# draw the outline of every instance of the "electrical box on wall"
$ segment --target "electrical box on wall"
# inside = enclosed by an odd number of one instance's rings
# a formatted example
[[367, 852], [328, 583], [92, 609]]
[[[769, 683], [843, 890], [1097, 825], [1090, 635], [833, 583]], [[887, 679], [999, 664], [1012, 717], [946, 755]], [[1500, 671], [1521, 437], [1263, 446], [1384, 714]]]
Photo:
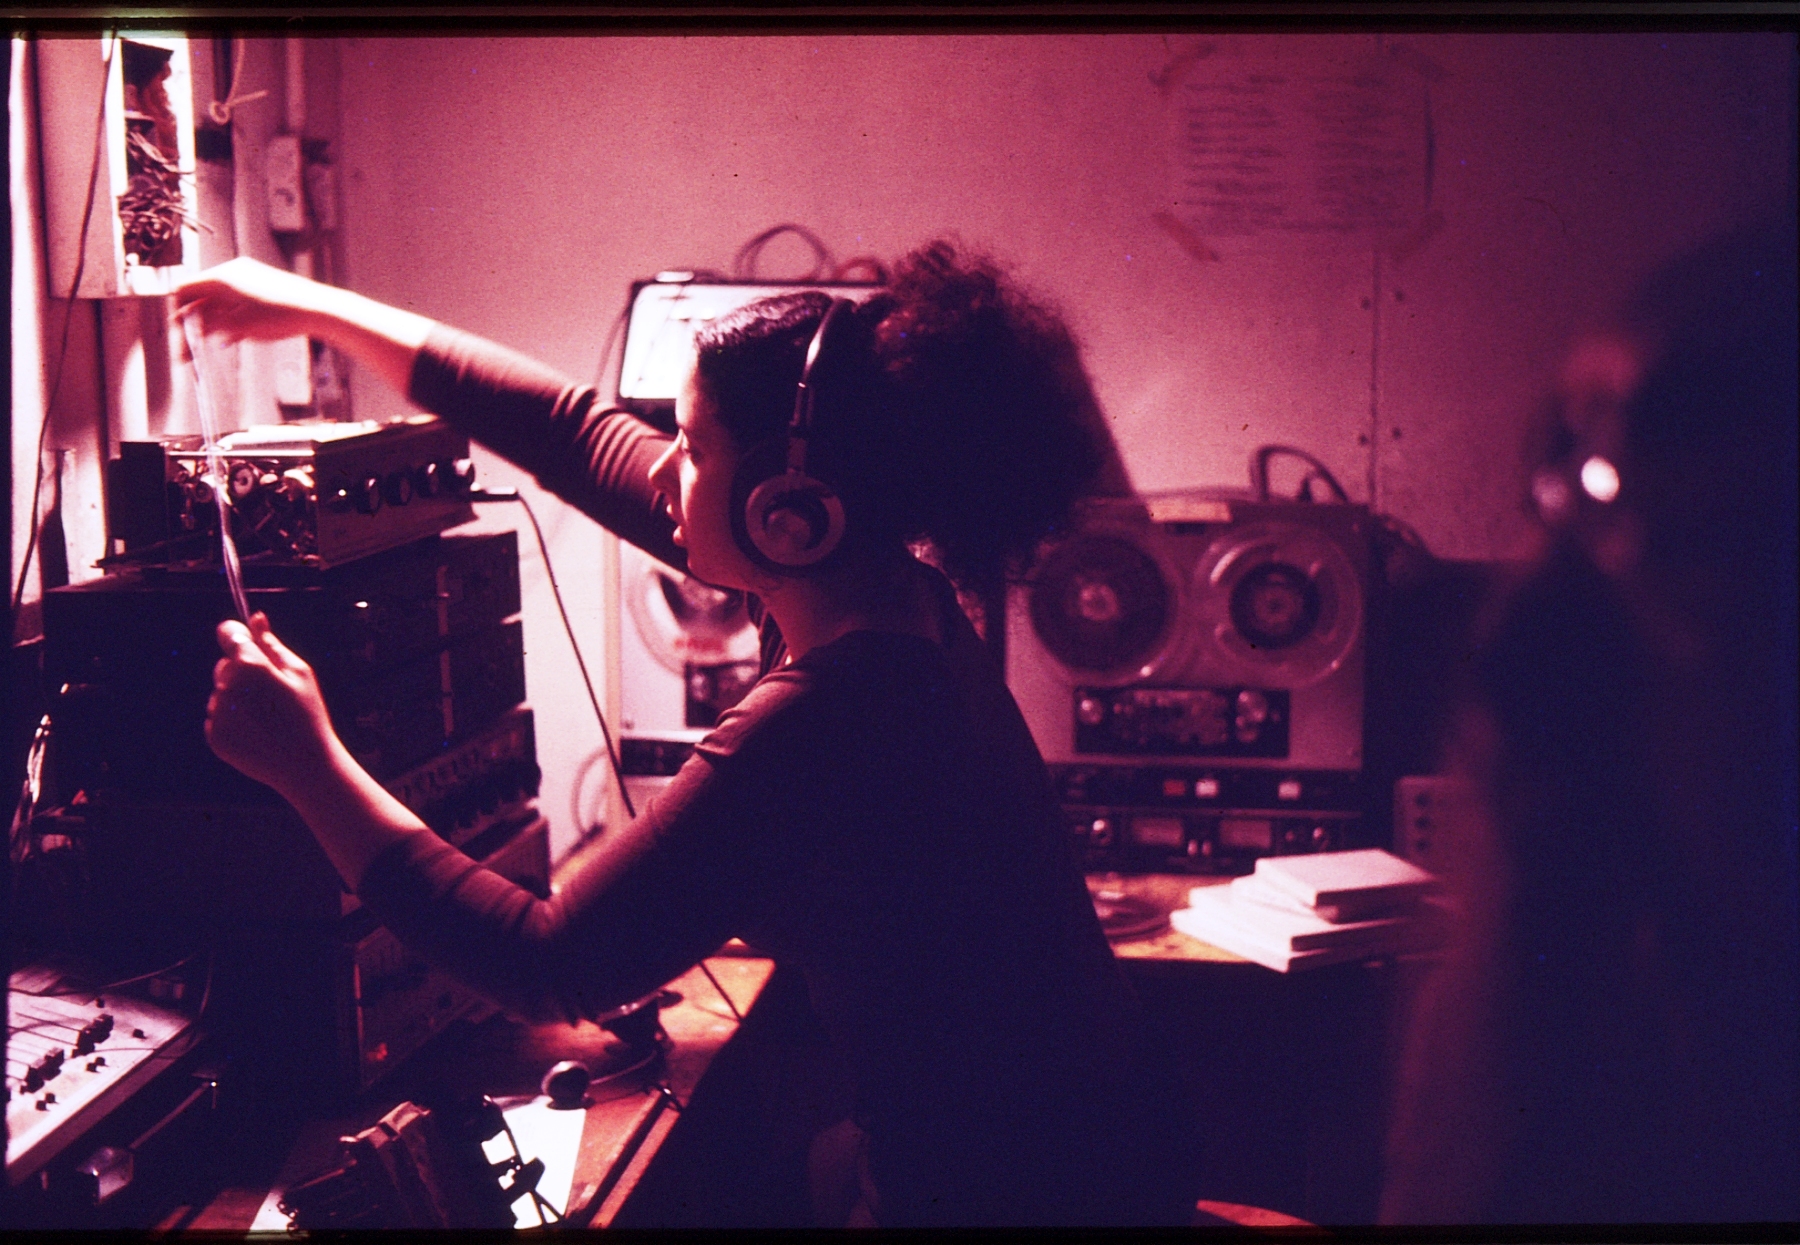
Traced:
[[41, 39], [35, 45], [41, 127], [48, 280], [52, 297], [106, 298], [167, 293], [199, 269], [195, 191], [194, 95], [187, 39], [134, 32], [97, 38]]

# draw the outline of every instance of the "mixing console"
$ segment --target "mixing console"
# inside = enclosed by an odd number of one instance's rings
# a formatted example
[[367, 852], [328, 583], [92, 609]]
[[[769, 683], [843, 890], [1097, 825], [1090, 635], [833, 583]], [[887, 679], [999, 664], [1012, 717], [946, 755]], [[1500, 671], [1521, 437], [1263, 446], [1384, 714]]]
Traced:
[[98, 992], [53, 968], [38, 966], [18, 970], [11, 974], [5, 1084], [8, 1135], [5, 1165], [9, 1183], [16, 1185], [31, 1177], [114, 1108], [192, 1047], [199, 1033], [186, 1016], [143, 999], [110, 991]]

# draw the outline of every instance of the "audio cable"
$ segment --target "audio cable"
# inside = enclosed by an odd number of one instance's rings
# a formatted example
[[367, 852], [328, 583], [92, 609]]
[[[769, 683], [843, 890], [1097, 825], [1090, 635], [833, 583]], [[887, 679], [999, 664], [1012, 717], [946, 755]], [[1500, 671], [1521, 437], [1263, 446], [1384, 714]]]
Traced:
[[202, 365], [204, 334], [192, 313], [180, 317], [196, 385], [196, 398], [207, 465], [213, 479], [213, 492], [219, 518], [221, 555], [224, 572], [233, 603], [241, 621], [249, 623], [251, 612], [244, 586], [235, 542], [232, 532], [232, 512], [228, 500], [230, 482], [224, 459], [218, 447], [219, 437], [216, 414], [211, 398], [211, 389], [205, 378], [208, 369]]
[[631, 308], [629, 302], [615, 318], [604, 342], [596, 372], [595, 386], [598, 387], [605, 384], [615, 346], [629, 321]]
[[1258, 501], [1267, 502], [1271, 496], [1270, 473], [1270, 460], [1276, 457], [1291, 457], [1306, 463], [1309, 469], [1301, 485], [1302, 493], [1298, 500], [1311, 500], [1310, 483], [1316, 477], [1329, 488], [1341, 504], [1351, 502], [1347, 492], [1331, 472], [1314, 455], [1295, 447], [1277, 444], [1259, 446], [1253, 453], [1250, 466], [1252, 487]]
[[554, 600], [603, 739], [612, 772], [619, 789], [628, 817], [636, 818], [636, 811], [624, 781], [622, 767], [614, 740], [598, 700], [597, 694], [560, 591], [541, 526], [530, 504], [519, 490], [510, 488], [500, 489], [479, 489], [471, 490], [470, 499], [477, 503], [500, 502], [515, 502], [523, 506], [532, 528]]
[[[541, 526], [530, 504], [518, 489], [479, 489], [471, 490], [470, 499], [476, 502], [517, 502], [523, 507], [531, 525], [562, 624], [579, 669], [604, 742], [614, 778], [617, 783], [628, 817], [635, 819], [636, 811], [624, 781], [621, 762], [560, 591]], [[744, 1016], [703, 959], [698, 965], [730, 1010], [735, 1020], [742, 1022]]]

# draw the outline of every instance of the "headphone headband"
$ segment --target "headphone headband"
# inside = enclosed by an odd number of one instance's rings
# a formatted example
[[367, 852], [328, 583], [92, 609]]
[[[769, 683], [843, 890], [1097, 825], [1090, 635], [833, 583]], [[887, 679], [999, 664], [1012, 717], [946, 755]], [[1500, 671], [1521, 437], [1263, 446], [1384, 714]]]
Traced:
[[[813, 430], [816, 393], [814, 388], [813, 373], [822, 354], [826, 338], [834, 321], [842, 314], [854, 309], [855, 304], [848, 299], [834, 298], [823, 315], [807, 349], [801, 375], [797, 385], [795, 406], [788, 430], [790, 441], [807, 438]], [[790, 444], [789, 460], [792, 467], [794, 454]], [[802, 461], [797, 469], [803, 469], [803, 454]]]

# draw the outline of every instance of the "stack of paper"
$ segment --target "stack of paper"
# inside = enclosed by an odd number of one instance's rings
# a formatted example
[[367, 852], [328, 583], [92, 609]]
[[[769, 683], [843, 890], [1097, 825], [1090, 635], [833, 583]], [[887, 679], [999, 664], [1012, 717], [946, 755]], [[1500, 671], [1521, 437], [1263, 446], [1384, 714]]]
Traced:
[[1420, 903], [1437, 885], [1433, 875], [1384, 851], [1369, 849], [1301, 856], [1267, 857], [1258, 861], [1254, 873], [1225, 885], [1198, 886], [1190, 892], [1190, 907], [1171, 913], [1171, 923], [1181, 932], [1278, 971], [1414, 950], [1432, 941], [1438, 929]]

